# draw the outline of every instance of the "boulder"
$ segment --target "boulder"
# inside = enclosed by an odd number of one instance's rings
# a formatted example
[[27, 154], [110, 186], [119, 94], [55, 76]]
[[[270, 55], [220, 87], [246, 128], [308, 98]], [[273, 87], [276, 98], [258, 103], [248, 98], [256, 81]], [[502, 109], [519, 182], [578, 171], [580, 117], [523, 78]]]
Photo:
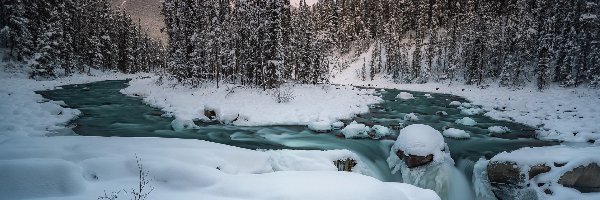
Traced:
[[560, 178], [558, 183], [566, 187], [574, 188], [583, 193], [600, 192], [600, 166], [596, 163], [592, 163], [586, 166], [580, 166], [574, 169], [563, 174]]
[[215, 120], [216, 118], [216, 112], [213, 110], [204, 110], [204, 114], [207, 118], [211, 120]]
[[347, 159], [343, 160], [337, 160], [333, 162], [336, 167], [338, 170], [339, 171], [346, 171], [351, 172], [353, 168], [353, 167], [357, 165], [357, 163], [355, 160], [351, 159]]
[[430, 163], [433, 161], [433, 155], [422, 156], [410, 155], [406, 155], [403, 151], [399, 150], [396, 153], [396, 154], [400, 159], [404, 161], [408, 168], [413, 168], [429, 164]]
[[543, 164], [542, 165], [538, 165], [530, 167], [528, 174], [529, 179], [531, 179], [536, 176], [543, 173], [549, 172], [551, 169], [550, 167]]

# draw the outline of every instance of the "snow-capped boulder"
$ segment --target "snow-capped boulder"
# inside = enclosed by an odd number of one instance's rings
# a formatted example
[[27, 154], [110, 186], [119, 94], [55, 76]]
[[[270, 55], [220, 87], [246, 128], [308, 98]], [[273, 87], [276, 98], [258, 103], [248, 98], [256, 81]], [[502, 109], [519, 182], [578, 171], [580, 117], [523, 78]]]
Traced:
[[427, 98], [433, 98], [431, 94], [425, 94], [423, 95]]
[[446, 144], [441, 133], [428, 125], [418, 124], [413, 124], [402, 129], [392, 149], [393, 154], [390, 156], [397, 156], [404, 161], [409, 168], [421, 166], [432, 162], [436, 157], [440, 159], [444, 157], [444, 151], [446, 148]]
[[442, 134], [443, 134], [443, 136], [456, 139], [469, 139], [470, 137], [469, 133], [463, 130], [453, 128], [449, 128], [449, 129], [444, 130]]
[[[503, 152], [493, 157], [489, 162], [487, 169], [488, 176], [493, 193], [500, 199], [516, 199], [529, 198], [531, 193], [535, 194], [541, 199], [555, 198], [560, 199], [583, 199], [584, 193], [595, 192], [600, 192], [600, 171], [600, 154], [600, 147], [596, 146], [588, 147], [572, 147], [560, 145], [561, 146], [539, 147], [526, 147], [510, 152]], [[537, 184], [529, 184], [534, 181]]]
[[369, 137], [369, 133], [371, 130], [369, 127], [364, 124], [360, 124], [355, 121], [354, 121], [348, 125], [343, 129], [342, 128], [341, 132], [345, 137], [346, 138], [365, 138]]
[[392, 134], [392, 130], [387, 127], [379, 125], [376, 125], [372, 126], [372, 130], [375, 132], [373, 132], [371, 137], [375, 139], [378, 139]]
[[456, 120], [455, 123], [464, 125], [469, 126], [473, 126], [477, 125], [477, 122], [474, 120], [468, 117], [464, 117], [464, 118]]
[[461, 102], [457, 101], [452, 101], [452, 103], [451, 101], [449, 105], [452, 106], [461, 106]]
[[418, 116], [414, 113], [411, 113], [404, 115], [403, 119], [406, 121], [417, 121], [419, 120]]
[[467, 102], [463, 102], [461, 105], [462, 107], [467, 108], [471, 108], [472, 106], [472, 104]]
[[317, 121], [315, 122], [310, 122], [308, 125], [308, 129], [309, 129], [316, 132], [323, 133], [331, 131], [333, 128], [331, 122], [327, 121]]
[[410, 93], [404, 92], [399, 93], [396, 97], [397, 98], [405, 100], [412, 99], [414, 99], [414, 96]]
[[490, 126], [492, 127], [488, 127], [488, 131], [491, 133], [501, 134], [505, 133], [510, 132], [510, 129], [508, 127], [500, 126]]

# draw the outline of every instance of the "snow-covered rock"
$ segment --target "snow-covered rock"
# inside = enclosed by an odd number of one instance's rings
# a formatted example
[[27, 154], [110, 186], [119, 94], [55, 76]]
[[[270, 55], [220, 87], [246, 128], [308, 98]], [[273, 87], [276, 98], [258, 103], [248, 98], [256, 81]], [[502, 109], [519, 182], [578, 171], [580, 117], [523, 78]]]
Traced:
[[472, 104], [467, 102], [463, 102], [461, 105], [462, 107], [467, 108], [471, 108], [472, 106]]
[[354, 121], [348, 125], [343, 129], [342, 128], [341, 132], [345, 137], [346, 138], [365, 138], [369, 137], [369, 132], [371, 131], [370, 127], [369, 127], [364, 124], [360, 124], [355, 121]]
[[[487, 172], [491, 182], [493, 192], [498, 196], [505, 198], [521, 198], [525, 195], [534, 195], [541, 199], [596, 199], [600, 198], [600, 180], [582, 177], [596, 177], [600, 176], [600, 163], [600, 146], [577, 147], [573, 147], [562, 145], [558, 146], [540, 147], [526, 147], [510, 152], [503, 152], [493, 157], [489, 162], [487, 168]], [[582, 193], [581, 191], [587, 192], [594, 191], [597, 193]]]
[[456, 120], [455, 123], [464, 125], [469, 126], [473, 126], [477, 125], [477, 122], [474, 120], [468, 117], [464, 117], [464, 118]]
[[437, 111], [436, 114], [438, 116], [446, 116], [449, 114], [447, 112], [443, 111]]
[[480, 108], [470, 107], [472, 108], [467, 108], [461, 109], [461, 114], [466, 115], [477, 115], [483, 113], [484, 111]]
[[333, 129], [340, 129], [344, 127], [345, 125], [343, 122], [339, 121], [335, 122], [334, 122], [331, 124]]
[[414, 97], [411, 93], [405, 92], [401, 92], [395, 97], [397, 98], [405, 100], [412, 99], [414, 99]]
[[452, 191], [459, 191], [459, 193], [466, 192], [463, 194], [455, 194], [464, 196], [470, 192], [459, 190], [449, 190], [452, 184], [451, 181], [455, 184], [468, 184], [464, 177], [460, 177], [460, 172], [454, 168], [454, 162], [450, 156], [449, 150], [441, 133], [433, 128], [429, 126], [421, 124], [413, 124], [402, 129], [399, 134], [398, 138], [392, 147], [387, 161], [393, 173], [401, 172], [404, 182], [424, 188], [432, 189], [439, 195], [445, 197], [450, 196]]
[[404, 115], [403, 119], [406, 121], [417, 121], [419, 120], [418, 116], [414, 113], [411, 113]]
[[434, 97], [430, 94], [425, 94], [423, 95], [427, 98], [432, 98]]
[[502, 126], [491, 126], [490, 128], [489, 126], [487, 130], [491, 133], [501, 134], [505, 133], [510, 132], [510, 129], [508, 127]]
[[445, 137], [447, 137], [457, 139], [469, 139], [470, 137], [469, 133], [463, 130], [452, 128], [448, 128], [450, 129], [447, 129], [442, 132]]
[[452, 103], [451, 101], [449, 105], [452, 106], [461, 106], [462, 105], [461, 102], [457, 101], [452, 101]]
[[328, 132], [332, 130], [333, 128], [331, 122], [327, 121], [315, 121], [317, 122], [313, 122], [309, 123], [308, 128], [309, 129], [318, 132]]
[[379, 125], [374, 125], [372, 128], [372, 129], [374, 132], [373, 138], [378, 139], [392, 134], [392, 130], [387, 127]]

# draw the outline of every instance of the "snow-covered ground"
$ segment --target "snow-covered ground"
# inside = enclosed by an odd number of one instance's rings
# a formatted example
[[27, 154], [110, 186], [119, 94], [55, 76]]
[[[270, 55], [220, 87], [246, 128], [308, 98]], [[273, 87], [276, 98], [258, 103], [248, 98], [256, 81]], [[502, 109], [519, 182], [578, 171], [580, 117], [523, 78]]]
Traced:
[[156, 85], [157, 77], [146, 79], [135, 79], [130, 82], [130, 86], [122, 90], [123, 94], [141, 96], [145, 102], [175, 116], [176, 120], [188, 123], [195, 119], [205, 120], [209, 119], [203, 114], [209, 110], [215, 111], [217, 120], [226, 123], [242, 126], [285, 125], [307, 125], [311, 123], [320, 121], [335, 122], [341, 119], [350, 119], [358, 114], [369, 112], [368, 105], [380, 102], [381, 98], [374, 95], [375, 90], [361, 90], [349, 86], [311, 85], [284, 86], [284, 90], [291, 92], [293, 99], [286, 103], [278, 103], [271, 94], [273, 91], [254, 88], [238, 88], [231, 90], [234, 86], [226, 85], [219, 88], [209, 86], [192, 89], [181, 86], [173, 86], [176, 84], [165, 79], [161, 85]]
[[[155, 188], [150, 194], [150, 199], [188, 199], [192, 197], [196, 199], [300, 199], [434, 199], [438, 198], [433, 191], [421, 189], [403, 183], [385, 183], [371, 177], [349, 172], [339, 172], [333, 164], [333, 160], [357, 159], [356, 155], [346, 150], [328, 151], [255, 151], [203, 141], [178, 139], [140, 138], [59, 136], [55, 137], [16, 137], [3, 139], [0, 143], [0, 185], [1, 199], [94, 199], [103, 194], [136, 188], [138, 183], [138, 166], [136, 162], [136, 156], [140, 157], [143, 168], [149, 172], [148, 178], [152, 180], [146, 189]], [[119, 199], [129, 199], [130, 195], [122, 191]], [[360, 165], [354, 168], [361, 173], [364, 169]]]
[[[439, 199], [435, 192], [400, 183], [386, 183], [365, 175], [370, 173], [368, 168], [362, 164], [357, 155], [347, 150], [321, 151], [255, 151], [203, 141], [182, 139], [57, 136], [68, 122], [81, 113], [77, 110], [63, 107], [65, 102], [49, 101], [33, 91], [58, 88], [62, 85], [117, 79], [134, 78], [147, 75], [128, 75], [109, 73], [93, 72], [94, 76], [77, 75], [50, 81], [32, 81], [21, 73], [11, 73], [0, 70], [0, 162], [0, 199], [93, 199], [118, 192], [119, 199], [131, 199], [130, 191], [138, 186], [138, 173], [137, 156], [151, 180], [145, 191], [152, 189], [149, 199], [253, 199], [419, 199]], [[234, 105], [236, 100], [245, 103], [235, 107], [247, 112], [255, 112], [247, 115], [250, 122], [285, 117], [285, 113], [304, 113], [292, 122], [308, 122], [317, 118], [334, 119], [351, 116], [368, 110], [367, 104], [379, 101], [376, 97], [368, 95], [355, 95], [369, 92], [349, 89], [339, 89], [345, 92], [335, 92], [336, 88], [329, 88], [330, 92], [316, 87], [298, 87], [299, 94], [291, 104], [295, 106], [276, 106], [271, 97], [259, 92], [240, 92], [232, 95], [233, 100], [223, 100], [224, 104], [212, 104], [223, 110], [228, 105]], [[190, 107], [164, 107], [182, 112], [178, 116], [199, 116], [196, 98], [173, 98], [176, 103], [191, 103]], [[333, 160], [355, 159], [359, 163], [353, 168], [353, 172], [338, 172]], [[147, 91], [173, 91], [166, 95], [185, 94], [190, 90], [173, 90], [162, 86]], [[331, 98], [327, 108], [316, 103]], [[207, 94], [208, 98], [218, 103], [220, 97]], [[272, 105], [281, 113], [267, 112]], [[318, 100], [307, 102], [314, 95]], [[294, 109], [309, 110], [305, 113]], [[340, 110], [351, 110], [332, 114]]]
[[372, 53], [368, 52], [361, 55], [345, 69], [333, 69], [330, 81], [337, 84], [361, 86], [370, 86], [380, 88], [387, 88], [414, 91], [451, 94], [464, 97], [474, 104], [482, 106], [483, 112], [476, 109], [465, 109], [464, 113], [475, 114], [482, 112], [486, 115], [495, 119], [519, 122], [539, 129], [538, 136], [542, 139], [575, 142], [584, 142], [595, 141], [600, 142], [600, 95], [600, 90], [588, 88], [584, 86], [576, 88], [565, 88], [553, 85], [543, 91], [537, 90], [533, 84], [520, 89], [514, 89], [498, 86], [498, 84], [491, 83], [489, 87], [483, 89], [473, 85], [465, 85], [459, 82], [449, 83], [403, 84], [398, 84], [385, 77], [375, 76], [374, 80], [362, 81], [357, 74], [363, 66], [363, 60], [369, 61]]

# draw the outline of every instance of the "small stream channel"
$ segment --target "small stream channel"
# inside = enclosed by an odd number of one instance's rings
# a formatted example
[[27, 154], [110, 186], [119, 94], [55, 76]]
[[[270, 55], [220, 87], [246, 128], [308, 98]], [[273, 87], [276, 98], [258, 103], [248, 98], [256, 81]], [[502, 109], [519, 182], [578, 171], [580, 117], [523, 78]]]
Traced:
[[[64, 86], [60, 89], [38, 92], [46, 98], [58, 101], [64, 101], [69, 107], [81, 110], [83, 115], [71, 122], [72, 129], [77, 135], [88, 136], [150, 137], [194, 139], [210, 141], [250, 149], [286, 149], [319, 150], [347, 149], [357, 154], [366, 165], [374, 172], [373, 176], [383, 181], [402, 182], [401, 175], [391, 173], [386, 160], [394, 140], [393, 136], [381, 140], [361, 139], [344, 139], [338, 136], [342, 134], [338, 130], [325, 134], [317, 134], [303, 126], [240, 127], [213, 123], [198, 123], [199, 129], [175, 131], [170, 127], [173, 118], [163, 116], [160, 110], [144, 104], [140, 98], [126, 96], [120, 93], [120, 89], [127, 87], [127, 81], [103, 81], [86, 84]], [[451, 101], [466, 102], [464, 98], [446, 94], [431, 94], [430, 99], [420, 92], [411, 92], [416, 99], [404, 100], [395, 98], [401, 91], [388, 89], [379, 92], [384, 100], [381, 104], [373, 105], [369, 113], [358, 116], [352, 120], [369, 125], [381, 125], [398, 128], [399, 123], [406, 125], [416, 123], [429, 125], [440, 131], [449, 126], [470, 132], [471, 138], [466, 140], [445, 138], [458, 169], [470, 180], [474, 162], [483, 157], [489, 158], [503, 151], [509, 151], [525, 147], [547, 146], [557, 144], [532, 138], [536, 129], [517, 123], [495, 120], [482, 115], [469, 116], [479, 123], [474, 126], [465, 126], [454, 123], [455, 120], [465, 117], [456, 106], [448, 106]], [[491, 126], [507, 126], [512, 132], [498, 137], [493, 137], [486, 129]], [[411, 122], [402, 120], [404, 115], [410, 113], [416, 113], [419, 117], [418, 121]], [[435, 115], [439, 111], [446, 111], [447, 116]]]

